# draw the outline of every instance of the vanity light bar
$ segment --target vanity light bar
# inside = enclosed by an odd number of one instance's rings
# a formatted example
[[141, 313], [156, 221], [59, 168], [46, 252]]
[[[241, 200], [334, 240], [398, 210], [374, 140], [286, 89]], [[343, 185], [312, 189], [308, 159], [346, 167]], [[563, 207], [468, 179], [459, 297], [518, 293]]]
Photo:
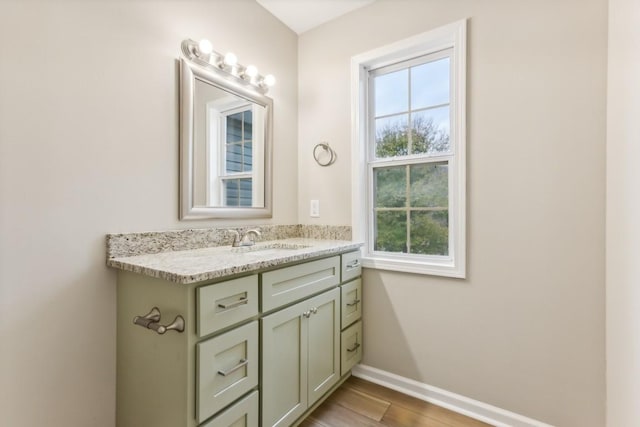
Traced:
[[248, 83], [262, 93], [266, 93], [276, 82], [275, 77], [271, 74], [262, 76], [258, 73], [258, 69], [253, 65], [244, 66], [238, 63], [237, 56], [231, 52], [229, 52], [223, 55], [213, 50], [213, 46], [209, 40], [203, 39], [198, 42], [190, 39], [182, 41], [182, 50], [185, 57], [201, 65], [208, 67], [213, 67], [219, 70], [223, 71], [244, 83]]

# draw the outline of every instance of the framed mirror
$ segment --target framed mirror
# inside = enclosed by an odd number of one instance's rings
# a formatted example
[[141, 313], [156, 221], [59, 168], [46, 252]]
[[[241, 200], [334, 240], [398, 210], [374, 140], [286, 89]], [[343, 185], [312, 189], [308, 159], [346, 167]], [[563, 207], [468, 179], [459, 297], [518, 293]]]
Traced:
[[180, 59], [180, 219], [231, 218], [264, 218], [272, 216], [272, 121], [273, 101], [250, 84], [244, 84], [242, 79], [197, 60]]

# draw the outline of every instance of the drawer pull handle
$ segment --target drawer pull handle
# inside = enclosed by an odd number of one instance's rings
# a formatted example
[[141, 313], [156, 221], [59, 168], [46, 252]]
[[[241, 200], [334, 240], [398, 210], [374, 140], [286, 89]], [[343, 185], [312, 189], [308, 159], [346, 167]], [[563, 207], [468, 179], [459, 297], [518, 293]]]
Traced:
[[249, 301], [247, 297], [243, 297], [239, 299], [239, 300], [232, 303], [226, 304], [218, 303], [218, 307], [224, 309], [228, 309], [236, 307], [243, 305], [248, 304]]
[[356, 342], [353, 347], [349, 349], [350, 348], [347, 348], [347, 352], [353, 352], [357, 350], [361, 345], [361, 344]]
[[351, 302], [346, 304], [346, 306], [350, 307], [355, 306], [361, 302], [361, 300], [359, 299], [357, 299]]
[[351, 262], [352, 263], [347, 264], [346, 268], [348, 269], [352, 269], [358, 267], [360, 265], [360, 261], [361, 260], [357, 259]]
[[248, 365], [249, 362], [248, 359], [240, 359], [239, 363], [235, 366], [226, 371], [218, 370], [218, 374], [222, 376], [227, 376], [243, 367]]
[[175, 330], [177, 332], [183, 332], [185, 328], [185, 323], [184, 318], [180, 315], [176, 316], [173, 322], [167, 325], [160, 325], [161, 313], [157, 307], [153, 307], [150, 312], [143, 316], [135, 316], [132, 323], [155, 331], [161, 335], [171, 330]]

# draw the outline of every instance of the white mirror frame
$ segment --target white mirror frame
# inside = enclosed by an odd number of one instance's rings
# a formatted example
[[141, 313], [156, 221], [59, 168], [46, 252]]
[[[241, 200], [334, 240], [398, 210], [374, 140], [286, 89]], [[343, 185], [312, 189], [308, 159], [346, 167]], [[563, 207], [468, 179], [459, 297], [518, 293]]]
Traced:
[[[181, 58], [180, 63], [180, 209], [179, 220], [221, 218], [272, 218], [272, 125], [273, 101], [247, 82], [246, 84], [236, 77], [210, 67], [203, 66], [196, 62]], [[264, 128], [264, 207], [216, 207], [194, 206], [194, 184], [193, 179], [194, 163], [193, 159], [194, 147], [194, 94], [196, 78], [211, 84], [265, 108]]]

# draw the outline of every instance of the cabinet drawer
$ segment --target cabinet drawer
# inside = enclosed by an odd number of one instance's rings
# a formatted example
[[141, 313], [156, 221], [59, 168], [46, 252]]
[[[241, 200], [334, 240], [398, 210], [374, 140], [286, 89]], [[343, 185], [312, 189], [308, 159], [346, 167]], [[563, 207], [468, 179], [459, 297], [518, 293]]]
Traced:
[[202, 337], [257, 315], [258, 311], [258, 275], [244, 277], [198, 288], [197, 293], [197, 325], [198, 335]]
[[255, 391], [250, 394], [208, 422], [202, 425], [201, 427], [258, 427], [259, 417], [259, 395], [258, 391]]
[[266, 312], [278, 307], [301, 299], [336, 285], [340, 282], [340, 257], [336, 256], [331, 258], [323, 259], [263, 273], [262, 278], [262, 311]]
[[362, 312], [362, 290], [361, 279], [357, 279], [341, 286], [341, 329], [343, 329], [361, 318]]
[[341, 333], [341, 375], [345, 374], [356, 364], [362, 360], [362, 322], [359, 321]]
[[345, 282], [357, 277], [361, 275], [361, 268], [360, 251], [356, 251], [348, 253], [342, 255], [342, 281]]
[[258, 322], [254, 321], [248, 324], [197, 344], [197, 403], [198, 422], [201, 422], [217, 412], [250, 390], [258, 384]]

